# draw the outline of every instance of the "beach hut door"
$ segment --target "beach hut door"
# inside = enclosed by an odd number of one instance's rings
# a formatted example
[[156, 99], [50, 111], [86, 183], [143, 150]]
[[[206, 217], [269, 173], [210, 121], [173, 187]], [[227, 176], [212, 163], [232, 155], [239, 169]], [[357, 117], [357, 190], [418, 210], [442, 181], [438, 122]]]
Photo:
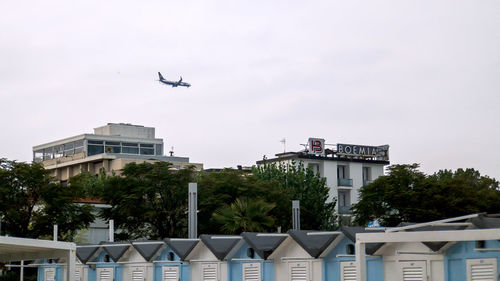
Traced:
[[134, 281], [144, 281], [146, 280], [145, 275], [145, 268], [141, 266], [142, 267], [138, 267], [134, 266], [135, 267], [131, 267], [131, 280]]
[[346, 261], [340, 263], [341, 279], [341, 281], [356, 281], [356, 269], [355, 262], [353, 261]]
[[466, 259], [467, 273], [467, 281], [479, 280], [490, 281], [497, 281], [498, 268], [497, 267], [497, 258], [487, 258], [483, 259]]
[[163, 266], [162, 269], [162, 277], [163, 275], [162, 281], [179, 281], [179, 267], [177, 266]]
[[218, 281], [218, 264], [216, 263], [206, 263], [202, 264], [202, 281]]
[[103, 268], [98, 268], [97, 271], [98, 281], [113, 281], [114, 279], [114, 268], [112, 267], [107, 267]]
[[44, 271], [44, 280], [47, 281], [55, 281], [55, 268], [45, 268]]
[[86, 281], [87, 272], [87, 268], [83, 266], [76, 266], [75, 269], [75, 281]]
[[243, 281], [261, 281], [261, 264], [259, 263], [244, 263], [242, 264], [243, 268]]
[[310, 280], [309, 275], [310, 277], [310, 267], [308, 262], [290, 262], [289, 265], [289, 272], [290, 280], [293, 281], [308, 281]]
[[405, 281], [427, 281], [427, 277], [426, 262], [424, 261], [409, 261], [407, 262], [401, 262], [401, 268], [402, 280]]

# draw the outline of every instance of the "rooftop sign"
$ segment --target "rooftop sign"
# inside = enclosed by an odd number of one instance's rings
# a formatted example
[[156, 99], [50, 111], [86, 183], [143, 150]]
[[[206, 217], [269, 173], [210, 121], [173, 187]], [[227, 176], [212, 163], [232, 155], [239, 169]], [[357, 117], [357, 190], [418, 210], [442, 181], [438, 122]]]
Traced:
[[388, 145], [380, 146], [366, 146], [362, 145], [344, 144], [339, 143], [337, 146], [337, 155], [341, 156], [356, 157], [366, 157], [377, 158], [381, 160], [389, 160], [388, 150], [389, 146]]
[[325, 154], [325, 140], [323, 139], [313, 138], [309, 138], [308, 143], [308, 154], [319, 155], [324, 156]]

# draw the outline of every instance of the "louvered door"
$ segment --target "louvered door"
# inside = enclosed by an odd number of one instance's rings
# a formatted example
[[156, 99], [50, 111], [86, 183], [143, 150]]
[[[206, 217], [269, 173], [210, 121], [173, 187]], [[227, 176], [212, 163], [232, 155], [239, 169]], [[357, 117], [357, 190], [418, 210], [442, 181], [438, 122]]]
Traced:
[[242, 266], [242, 273], [243, 281], [261, 281], [261, 264], [259, 263], [243, 263]]
[[131, 267], [131, 281], [145, 281], [145, 268], [143, 267]]
[[45, 268], [44, 271], [44, 280], [47, 281], [55, 281], [55, 277], [56, 269], [54, 268]]
[[218, 264], [216, 263], [203, 263], [202, 266], [202, 271], [201, 273], [202, 277], [202, 281], [218, 281]]
[[87, 279], [87, 267], [83, 266], [76, 266], [75, 269], [75, 281], [86, 281]]
[[308, 262], [290, 262], [289, 265], [289, 271], [290, 281], [309, 281], [310, 279], [309, 274], [310, 276], [310, 267]]
[[355, 262], [353, 261], [348, 261], [350, 262], [344, 261], [346, 262], [340, 262], [341, 281], [356, 281], [356, 269]]
[[400, 262], [401, 268], [401, 280], [404, 281], [427, 281], [427, 277], [426, 262], [424, 261], [409, 261], [407, 262]]
[[467, 281], [498, 281], [497, 275], [498, 270], [497, 265], [497, 258], [488, 258], [486, 259], [466, 259], [467, 273]]
[[97, 273], [98, 281], [113, 281], [114, 279], [114, 268], [110, 267], [105, 267], [103, 268], [99, 268], [97, 269]]
[[162, 281], [179, 281], [179, 267], [175, 266], [163, 266], [162, 269]]

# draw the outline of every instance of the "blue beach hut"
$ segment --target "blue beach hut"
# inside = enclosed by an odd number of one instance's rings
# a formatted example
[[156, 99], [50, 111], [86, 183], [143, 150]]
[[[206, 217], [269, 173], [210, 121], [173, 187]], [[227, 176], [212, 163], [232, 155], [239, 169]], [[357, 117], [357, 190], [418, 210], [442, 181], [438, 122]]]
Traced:
[[[499, 278], [498, 268], [500, 267], [500, 241], [496, 240], [490, 240], [486, 241], [468, 241], [454, 243], [446, 250], [445, 257], [445, 278], [449, 281], [487, 280], [497, 281]], [[473, 224], [473, 228], [482, 229], [490, 229], [500, 232], [500, 217], [490, 217], [486, 215], [479, 215], [478, 217], [470, 219], [469, 222]]]
[[244, 232], [240, 235], [243, 237], [236, 245], [227, 256], [228, 262], [228, 270], [229, 280], [236, 281], [245, 281], [249, 280], [256, 281], [274, 281], [274, 262], [267, 259], [271, 254], [285, 239], [288, 235], [287, 234], [263, 233]]
[[98, 249], [94, 255], [96, 257], [86, 263], [90, 266], [88, 274], [88, 281], [122, 281], [123, 279], [122, 264], [117, 263], [126, 251], [131, 247], [131, 243], [127, 242], [101, 242]]
[[[384, 232], [384, 229], [368, 229], [364, 227], [341, 227], [339, 235], [330, 243], [327, 248], [320, 256], [323, 260], [323, 281], [341, 281], [356, 280], [355, 249], [355, 237], [357, 233]], [[368, 281], [384, 281], [383, 268], [382, 256], [372, 256], [382, 247], [383, 243], [371, 243], [366, 245], [367, 263], [367, 271]]]
[[157, 253], [154, 258], [154, 281], [190, 281], [190, 264], [184, 260], [187, 256], [196, 245], [200, 239], [192, 239], [172, 238], [170, 239], [165, 239], [164, 244]]
[[62, 281], [66, 280], [64, 273], [65, 273], [64, 266], [60, 264], [58, 259], [44, 259], [39, 262], [43, 265], [38, 266], [37, 273], [37, 280], [40, 281]]

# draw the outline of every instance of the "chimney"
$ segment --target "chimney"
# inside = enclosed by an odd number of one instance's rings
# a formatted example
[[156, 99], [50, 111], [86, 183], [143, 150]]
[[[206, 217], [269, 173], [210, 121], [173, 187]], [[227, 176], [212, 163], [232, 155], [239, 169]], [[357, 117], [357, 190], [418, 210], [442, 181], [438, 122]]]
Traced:
[[292, 203], [292, 220], [293, 230], [300, 230], [300, 201], [298, 200], [293, 200]]
[[197, 187], [197, 183], [189, 183], [189, 188], [188, 209], [188, 238], [197, 238]]

